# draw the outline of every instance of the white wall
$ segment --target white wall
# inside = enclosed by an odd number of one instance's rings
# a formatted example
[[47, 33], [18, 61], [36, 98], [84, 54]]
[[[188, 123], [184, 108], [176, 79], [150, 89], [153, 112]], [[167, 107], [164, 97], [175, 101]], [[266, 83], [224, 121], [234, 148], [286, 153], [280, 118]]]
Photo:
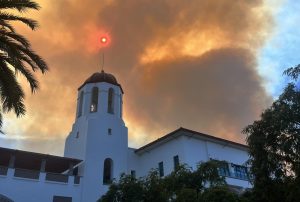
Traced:
[[[76, 118], [75, 123], [70, 134], [66, 140], [65, 152], [65, 156], [69, 157], [78, 158], [84, 160], [84, 163], [78, 172], [84, 176], [82, 184], [82, 201], [95, 201], [108, 190], [108, 186], [103, 184], [103, 176], [104, 160], [107, 158], [111, 158], [113, 162], [113, 177], [119, 179], [121, 173], [127, 173], [127, 159], [128, 141], [127, 128], [121, 116], [122, 92], [119, 86], [114, 85], [101, 82], [103, 83], [95, 83], [87, 84], [78, 91], [78, 98], [81, 92], [84, 92], [83, 107], [82, 116]], [[90, 112], [91, 96], [93, 87], [98, 87], [98, 101], [97, 112]], [[114, 88], [114, 114], [107, 113], [108, 99], [108, 94], [109, 88]], [[113, 132], [110, 136], [108, 132], [109, 127]], [[76, 138], [76, 135], [79, 130], [79, 138]]]
[[80, 198], [81, 192], [80, 193], [81, 188], [81, 184], [77, 185], [73, 183], [74, 179], [73, 176], [69, 176], [69, 183], [51, 182], [45, 181], [45, 173], [40, 173], [40, 177], [39, 180], [26, 179], [22, 178], [17, 178], [13, 176], [14, 169], [8, 169], [7, 176], [0, 176], [0, 193], [6, 196], [11, 199], [15, 202], [53, 202], [53, 195], [60, 196], [72, 197], [72, 202], [81, 202]]
[[[207, 161], [213, 159], [222, 161], [226, 161], [229, 163], [240, 165], [245, 165], [245, 164], [249, 157], [246, 149], [239, 149], [230, 145], [225, 143], [223, 144], [219, 144], [212, 141], [202, 140], [195, 138], [185, 136], [184, 139], [185, 150], [187, 158], [186, 159], [186, 163], [196, 169], [198, 163], [202, 161]], [[234, 178], [230, 177], [226, 177], [226, 182], [230, 185], [238, 186], [246, 188], [251, 188], [252, 186], [248, 181]]]
[[135, 149], [133, 148], [128, 148], [127, 165], [128, 163], [127, 170], [127, 174], [131, 174], [131, 170], [132, 170], [136, 171], [136, 175], [139, 176], [137, 172], [141, 173], [141, 169], [142, 169], [140, 165], [140, 160], [139, 156], [135, 154]]
[[[234, 146], [227, 144], [216, 143], [212, 141], [199, 139], [195, 136], [190, 136], [182, 134], [173, 139], [154, 147], [143, 153], [139, 155], [135, 154], [138, 158], [130, 157], [129, 166], [132, 170], [132, 167], [136, 166], [136, 172], [139, 177], [147, 175], [151, 168], [158, 168], [158, 163], [163, 161], [164, 165], [164, 174], [167, 175], [171, 173], [174, 169], [173, 157], [178, 154], [179, 158], [180, 164], [186, 164], [196, 171], [198, 163], [214, 159], [218, 160], [225, 161], [239, 165], [243, 165], [248, 159], [248, 153], [246, 149], [238, 148]], [[247, 188], [251, 187], [251, 185], [248, 181], [229, 177], [226, 178], [227, 183], [231, 185]], [[133, 155], [132, 150], [130, 155]], [[138, 162], [137, 165], [134, 161]]]
[[141, 155], [137, 155], [139, 156], [139, 168], [136, 172], [137, 176], [141, 177], [147, 175], [151, 168], [158, 168], [158, 163], [162, 161], [163, 161], [164, 167], [164, 174], [167, 175], [171, 173], [174, 169], [174, 165], [173, 158], [174, 156], [178, 155], [180, 163], [184, 162], [185, 156], [183, 141], [183, 137], [179, 137], [170, 141], [166, 144], [163, 144], [157, 147], [156, 148], [146, 152]]

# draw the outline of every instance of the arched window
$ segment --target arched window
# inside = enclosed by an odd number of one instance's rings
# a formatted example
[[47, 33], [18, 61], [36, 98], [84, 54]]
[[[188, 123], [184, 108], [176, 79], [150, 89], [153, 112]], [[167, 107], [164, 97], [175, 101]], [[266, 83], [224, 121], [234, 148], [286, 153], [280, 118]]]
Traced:
[[91, 97], [91, 98], [90, 112], [97, 112], [98, 100], [98, 89], [97, 87], [93, 87]]
[[112, 175], [113, 163], [112, 159], [108, 158], [106, 158], [104, 162], [103, 175], [103, 184], [110, 184], [112, 181], [113, 177]]
[[79, 118], [82, 114], [83, 101], [83, 97], [84, 95], [83, 90], [80, 94], [78, 106], [78, 116]]
[[113, 88], [109, 88], [108, 95], [108, 113], [114, 114], [114, 90]]

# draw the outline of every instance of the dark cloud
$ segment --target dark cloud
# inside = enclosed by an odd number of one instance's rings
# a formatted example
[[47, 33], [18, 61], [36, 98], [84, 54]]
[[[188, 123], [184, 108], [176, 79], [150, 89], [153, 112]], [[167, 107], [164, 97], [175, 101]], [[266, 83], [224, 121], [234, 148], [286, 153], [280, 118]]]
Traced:
[[[105, 51], [105, 70], [114, 74], [125, 90], [125, 118], [129, 128], [130, 138], [134, 145], [140, 145], [178, 127], [182, 126], [241, 141], [240, 130], [254, 119], [266, 105], [270, 99], [261, 86], [262, 82], [256, 71], [256, 52], [263, 44], [272, 24], [270, 14], [265, 8], [263, 0], [240, 0], [236, 1], [222, 0], [217, 1], [203, 0], [182, 1], [150, 0], [139, 1], [135, 0], [109, 0], [100, 2], [96, 0], [66, 0], [53, 3], [41, 1], [43, 8], [40, 12], [32, 14], [41, 22], [41, 27], [36, 33], [20, 30], [31, 39], [34, 47], [49, 63], [51, 70], [46, 76], [39, 76], [41, 83], [41, 90], [34, 96], [27, 96], [28, 115], [22, 124], [24, 136], [31, 134], [54, 138], [61, 138], [67, 135], [74, 120], [76, 89], [90, 74], [100, 69], [100, 52]], [[99, 50], [99, 36], [104, 33], [109, 34], [111, 41], [110, 47]]]
[[204, 54], [200, 57], [186, 57], [168, 61], [160, 61], [146, 66], [144, 75], [139, 82], [141, 84], [134, 93], [129, 94], [139, 98], [134, 100], [130, 105], [135, 114], [140, 114], [140, 110], [143, 109], [141, 116], [150, 122], [143, 124], [147, 128], [157, 125], [158, 129], [159, 127], [165, 131], [175, 127], [182, 126], [225, 137], [237, 139], [241, 141], [243, 138], [238, 136], [242, 127], [246, 126], [255, 118], [264, 106], [270, 101], [266, 95], [255, 70], [255, 57], [251, 52], [245, 49], [229, 48], [221, 48], [223, 49], [212, 50]]

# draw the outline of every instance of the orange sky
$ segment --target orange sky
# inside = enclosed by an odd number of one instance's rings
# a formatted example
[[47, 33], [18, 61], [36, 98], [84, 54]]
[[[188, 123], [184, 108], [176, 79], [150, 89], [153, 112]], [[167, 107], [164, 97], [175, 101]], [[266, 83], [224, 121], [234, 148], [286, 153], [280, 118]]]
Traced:
[[[246, 125], [252, 123], [271, 100], [262, 86], [262, 81], [257, 72], [257, 52], [263, 45], [272, 30], [273, 21], [271, 13], [261, 0], [221, 0], [217, 1], [205, 0], [193, 0], [189, 1], [175, 0], [170, 1], [160, 0], [155, 1], [149, 0], [140, 1], [134, 0], [119, 1], [115, 0], [98, 1], [94, 0], [58, 0], [54, 2], [44, 0], [39, 1], [42, 7], [40, 11], [26, 14], [40, 21], [40, 28], [33, 32], [23, 25], [17, 25], [20, 32], [29, 38], [33, 47], [48, 63], [50, 70], [46, 75], [38, 75], [41, 88], [35, 95], [31, 95], [27, 84], [20, 78], [26, 89], [27, 116], [17, 120], [13, 114], [6, 115], [4, 130], [7, 134], [5, 138], [0, 139], [1, 145], [16, 148], [56, 154], [62, 154], [64, 141], [70, 130], [75, 117], [77, 89], [92, 73], [100, 70], [100, 52], [105, 51], [105, 71], [114, 74], [125, 91], [124, 100], [124, 118], [129, 130], [130, 146], [138, 147], [182, 126], [190, 129], [241, 142], [245, 141], [240, 132]], [[103, 34], [108, 34], [111, 38], [110, 46], [100, 50], [98, 39]]]

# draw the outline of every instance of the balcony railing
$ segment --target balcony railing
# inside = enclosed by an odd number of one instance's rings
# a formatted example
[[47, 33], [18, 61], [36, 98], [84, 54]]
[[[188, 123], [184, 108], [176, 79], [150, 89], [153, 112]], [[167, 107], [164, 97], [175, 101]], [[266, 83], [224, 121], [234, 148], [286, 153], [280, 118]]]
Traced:
[[0, 166], [0, 175], [2, 175], [6, 176], [8, 171], [8, 167]]
[[[68, 183], [69, 177], [70, 176], [66, 174], [54, 173], [45, 173], [45, 179], [39, 179], [41, 178], [39, 177], [44, 175], [40, 175], [40, 171], [24, 169], [16, 168], [14, 168], [14, 174], [13, 176], [18, 178], [31, 179], [45, 181], [43, 180], [48, 181], [55, 182]], [[0, 176], [7, 176], [9, 167], [0, 166]], [[74, 182], [70, 182], [77, 185], [80, 184], [81, 176], [74, 176], [74, 180], [71, 180]]]
[[219, 175], [225, 177], [235, 178], [238, 179], [245, 180], [249, 181], [251, 179], [249, 175], [246, 173], [229, 172], [228, 172], [219, 172]]
[[68, 183], [68, 178], [69, 176], [64, 174], [52, 173], [46, 173], [46, 181], [60, 182], [64, 183]]
[[14, 176], [17, 177], [31, 179], [37, 179], [38, 181], [40, 174], [40, 172], [39, 171], [31, 170], [23, 169], [15, 168]]

